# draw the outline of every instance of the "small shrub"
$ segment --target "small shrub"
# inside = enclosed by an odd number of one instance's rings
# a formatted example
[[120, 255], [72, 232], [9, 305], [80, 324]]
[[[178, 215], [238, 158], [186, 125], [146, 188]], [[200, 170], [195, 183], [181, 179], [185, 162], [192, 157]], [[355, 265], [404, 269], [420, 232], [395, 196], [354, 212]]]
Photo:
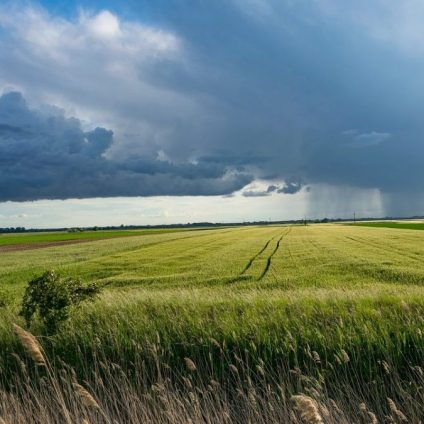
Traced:
[[63, 279], [53, 271], [49, 271], [30, 281], [24, 295], [20, 315], [24, 317], [29, 327], [35, 315], [39, 317], [48, 332], [53, 334], [57, 329], [59, 324], [68, 319], [71, 307], [77, 306], [82, 302], [86, 300], [93, 300], [96, 295], [100, 292], [100, 287], [93, 283], [84, 286], [81, 281], [70, 278]]

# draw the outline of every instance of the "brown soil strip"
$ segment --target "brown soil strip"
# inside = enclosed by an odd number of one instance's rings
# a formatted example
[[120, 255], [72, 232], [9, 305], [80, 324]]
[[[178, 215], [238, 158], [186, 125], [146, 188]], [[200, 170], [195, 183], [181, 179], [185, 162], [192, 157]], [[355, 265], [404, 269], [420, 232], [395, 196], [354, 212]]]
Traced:
[[[112, 239], [132, 237], [138, 237], [144, 234], [137, 234], [132, 235], [125, 235], [112, 237], [92, 238], [67, 240], [55, 241], [38, 242], [9, 245], [0, 246], [0, 253], [7, 252], [12, 252], [28, 250], [32, 250], [60, 246], [72, 244], [76, 244], [90, 242]], [[229, 231], [224, 231], [220, 234], [226, 233], [231, 231], [233, 229], [227, 230]], [[187, 232], [192, 231], [199, 231], [197, 230], [187, 230]], [[172, 240], [166, 240], [162, 242], [171, 241]], [[187, 238], [188, 237], [183, 237], [180, 239]]]

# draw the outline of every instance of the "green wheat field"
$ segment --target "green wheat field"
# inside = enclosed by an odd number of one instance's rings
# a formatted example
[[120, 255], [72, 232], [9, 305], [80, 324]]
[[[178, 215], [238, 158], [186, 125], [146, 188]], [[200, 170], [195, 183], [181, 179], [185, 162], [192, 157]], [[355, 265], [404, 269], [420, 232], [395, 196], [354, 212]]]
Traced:
[[[424, 334], [424, 224], [362, 223], [357, 225], [330, 224], [232, 227], [183, 231], [144, 231], [110, 235], [98, 232], [95, 241], [42, 248], [0, 252], [0, 394], [0, 422], [81, 423], [305, 423], [418, 423], [424, 417]], [[27, 282], [47, 270], [97, 284], [103, 288], [98, 298], [72, 310], [69, 318], [55, 334], [46, 334], [38, 320], [28, 327], [18, 314]], [[25, 336], [14, 331], [13, 324], [18, 324], [42, 351], [45, 362], [42, 366], [35, 365]], [[0, 235], [0, 245], [31, 243], [31, 236], [40, 244], [40, 235]], [[66, 241], [64, 234], [42, 236]]]

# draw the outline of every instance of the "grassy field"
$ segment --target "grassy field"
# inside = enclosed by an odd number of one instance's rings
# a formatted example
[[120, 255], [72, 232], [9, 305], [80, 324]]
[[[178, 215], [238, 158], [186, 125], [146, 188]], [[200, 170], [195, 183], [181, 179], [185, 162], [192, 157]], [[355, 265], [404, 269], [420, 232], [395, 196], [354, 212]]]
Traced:
[[149, 235], [164, 233], [183, 231], [187, 231], [187, 229], [173, 228], [168, 229], [157, 229], [135, 230], [121, 230], [99, 231], [63, 232], [20, 233], [0, 234], [0, 246], [6, 246], [26, 244], [37, 244], [63, 241], [84, 240], [93, 240], [113, 238], [134, 236]]
[[[51, 268], [64, 276], [73, 276], [105, 286], [100, 298], [73, 311], [70, 319], [55, 335], [41, 338], [46, 354], [55, 364], [51, 373], [59, 376], [57, 357], [73, 368], [80, 381], [86, 381], [109, 416], [121, 422], [187, 422], [189, 416], [195, 422], [306, 422], [293, 413], [289, 396], [305, 392], [322, 408], [331, 409], [328, 416], [321, 410], [322, 420], [308, 422], [374, 422], [367, 407], [383, 422], [403, 422], [398, 418], [384, 421], [384, 416], [396, 416], [388, 397], [409, 415], [410, 422], [420, 422], [424, 405], [422, 372], [424, 317], [424, 232], [357, 225], [311, 225], [246, 227], [154, 234], [97, 241], [82, 244], [0, 254], [0, 340], [0, 356], [3, 369], [3, 385], [9, 385], [16, 360], [10, 354], [16, 352], [25, 357], [12, 328], [12, 323], [25, 324], [17, 314], [27, 280]], [[110, 403], [116, 392], [103, 389], [98, 378], [115, 375], [114, 366], [127, 376], [120, 384], [126, 394], [122, 402], [128, 409], [133, 395], [147, 415], [118, 418], [119, 405]], [[82, 407], [73, 399], [75, 410], [66, 406], [81, 421], [87, 414], [93, 422], [109, 422]], [[220, 383], [224, 397], [209, 397], [210, 378]], [[18, 389], [16, 396], [26, 398], [37, 388], [29, 383]], [[36, 322], [30, 330], [43, 337], [43, 328]], [[176, 410], [181, 412], [168, 419], [156, 415]], [[190, 358], [196, 365], [196, 372], [190, 371], [184, 358]], [[255, 389], [256, 405], [253, 409], [250, 389]], [[155, 388], [154, 384], [163, 384], [166, 395]], [[45, 422], [58, 422], [49, 415], [44, 415]], [[4, 400], [4, 416], [11, 413]], [[201, 412], [190, 409], [198, 401]], [[183, 409], [186, 397], [193, 400]], [[235, 402], [236, 392], [244, 399]], [[147, 401], [139, 392], [151, 396]], [[361, 402], [368, 404], [364, 412]]]
[[360, 222], [351, 225], [368, 227], [383, 228], [406, 229], [415, 230], [424, 230], [424, 222], [416, 222], [412, 221], [412, 222], [405, 221], [401, 222], [383, 221], [371, 221], [367, 222]]

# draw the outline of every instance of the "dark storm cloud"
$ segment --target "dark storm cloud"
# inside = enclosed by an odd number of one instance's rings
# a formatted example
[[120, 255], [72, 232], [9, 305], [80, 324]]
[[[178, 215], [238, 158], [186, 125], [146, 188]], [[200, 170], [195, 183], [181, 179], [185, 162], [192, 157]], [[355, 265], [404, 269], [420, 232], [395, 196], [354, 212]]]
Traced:
[[269, 185], [266, 191], [268, 192], [266, 193], [272, 193], [278, 190], [278, 186], [274, 185], [270, 185], [270, 187]]
[[297, 182], [293, 182], [289, 181], [290, 182], [285, 183], [282, 187], [277, 190], [278, 193], [290, 194], [294, 194], [300, 191], [302, 187], [301, 183]]
[[163, 194], [229, 194], [255, 179], [273, 182], [266, 191], [245, 189], [242, 195], [251, 197], [296, 193], [304, 186], [320, 184], [378, 189], [388, 197], [386, 208], [392, 211], [400, 192], [408, 193], [399, 200], [415, 208], [412, 200], [424, 192], [423, 94], [424, 34], [421, 23], [424, 16], [424, 7], [412, 0], [369, 3], [363, 0], [351, 4], [329, 0], [292, 2], [275, 0], [194, 2], [176, 0], [151, 2], [130, 0], [125, 4], [132, 17], [142, 16], [151, 26], [147, 28], [106, 13], [72, 21], [60, 19], [44, 14], [0, 13], [1, 36], [0, 83], [16, 84], [24, 89], [30, 99], [43, 99], [46, 92], [90, 112], [93, 117], [107, 118], [111, 132], [101, 128], [88, 132], [81, 130], [81, 122], [60, 116], [42, 117], [22, 105], [22, 98], [4, 109], [0, 126], [2, 188], [1, 199], [20, 199]]
[[91, 131], [83, 131], [80, 120], [73, 118], [66, 118], [58, 109], [54, 115], [30, 109], [19, 92], [10, 92], [0, 97], [0, 200], [26, 200], [58, 198], [158, 195], [188, 195], [192, 194], [215, 195], [230, 193], [239, 189], [251, 181], [251, 177], [245, 173], [230, 171], [226, 166], [207, 163], [187, 164], [175, 164], [165, 161], [133, 157], [125, 161], [107, 159], [104, 155], [114, 142], [112, 131], [98, 127]]
[[269, 185], [266, 190], [259, 190], [251, 189], [242, 191], [242, 195], [245, 197], [263, 197], [271, 195], [272, 193], [287, 194], [295, 194], [299, 192], [302, 188], [302, 184], [294, 179], [288, 179], [282, 186], [276, 185]]
[[[239, 127], [236, 131], [230, 124], [224, 130], [232, 135], [231, 144], [241, 157], [250, 149], [257, 158], [257, 177], [287, 181], [274, 191], [291, 194], [301, 190], [301, 184], [289, 180], [297, 174], [305, 184], [324, 184], [379, 189], [385, 195], [387, 212], [393, 211], [396, 203], [403, 203], [403, 211], [418, 212], [414, 198], [422, 198], [424, 193], [424, 173], [422, 169], [424, 150], [422, 110], [424, 103], [422, 67], [424, 63], [422, 44], [424, 33], [420, 21], [424, 16], [424, 7], [415, 1], [376, 3], [361, 1], [351, 5], [334, 1], [307, 2], [270, 1], [204, 3], [193, 8], [185, 2], [175, 2], [170, 16], [161, 13], [162, 1], [149, 6], [153, 15], [185, 36], [192, 44], [201, 61], [218, 69], [225, 78], [220, 84], [206, 77], [202, 89], [208, 92], [212, 91], [236, 109], [231, 111], [232, 122]], [[247, 190], [244, 196], [265, 196], [268, 192]], [[195, 16], [208, 16], [206, 21], [196, 20]], [[218, 20], [220, 31], [215, 31]]]

